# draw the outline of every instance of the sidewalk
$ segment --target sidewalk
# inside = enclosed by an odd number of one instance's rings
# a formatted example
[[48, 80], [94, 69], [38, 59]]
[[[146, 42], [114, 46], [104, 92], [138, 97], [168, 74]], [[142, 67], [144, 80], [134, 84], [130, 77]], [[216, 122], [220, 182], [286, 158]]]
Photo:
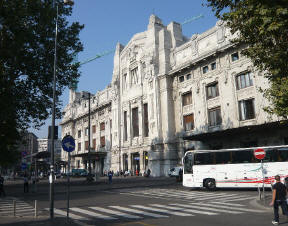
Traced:
[[259, 196], [254, 200], [253, 200], [249, 203], [253, 205], [257, 208], [265, 210], [272, 213], [271, 211], [273, 211], [272, 207], [269, 205], [272, 199], [272, 194], [271, 190], [265, 190], [265, 197], [262, 197], [262, 192], [261, 195], [261, 199]]

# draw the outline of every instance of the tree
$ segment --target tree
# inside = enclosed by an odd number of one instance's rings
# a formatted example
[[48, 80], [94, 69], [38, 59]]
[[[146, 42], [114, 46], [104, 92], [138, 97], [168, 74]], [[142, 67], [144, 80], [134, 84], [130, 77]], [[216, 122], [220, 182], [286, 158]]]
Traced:
[[[51, 113], [53, 90], [53, 71], [55, 32], [56, 5], [50, 0], [1, 0], [0, 9], [0, 104], [0, 159], [4, 156], [11, 156], [11, 152], [19, 139], [20, 132], [31, 126], [39, 128]], [[72, 7], [63, 5], [63, 0], [55, 0], [59, 6], [58, 29], [56, 88], [56, 96], [59, 97], [65, 88], [70, 85], [70, 81], [77, 79], [80, 75], [78, 71], [79, 64], [72, 64], [73, 58], [78, 52], [83, 51], [83, 46], [79, 39], [79, 32], [85, 27], [77, 22], [68, 24], [66, 17], [71, 15], [72, 11]], [[57, 116], [60, 116], [59, 100], [56, 108]], [[6, 162], [13, 161], [13, 156], [8, 158]], [[5, 164], [1, 160], [0, 163]]]
[[231, 30], [232, 34], [239, 32], [239, 37], [232, 41], [236, 44], [248, 46], [241, 53], [250, 58], [255, 66], [260, 70], [264, 72], [270, 83], [270, 88], [262, 90], [267, 99], [271, 101], [272, 105], [265, 108], [269, 113], [278, 115], [287, 119], [288, 115], [288, 59], [288, 0], [278, 0], [274, 1], [268, 0], [207, 0], [207, 6], [211, 7], [217, 17], [227, 23], [227, 25]]

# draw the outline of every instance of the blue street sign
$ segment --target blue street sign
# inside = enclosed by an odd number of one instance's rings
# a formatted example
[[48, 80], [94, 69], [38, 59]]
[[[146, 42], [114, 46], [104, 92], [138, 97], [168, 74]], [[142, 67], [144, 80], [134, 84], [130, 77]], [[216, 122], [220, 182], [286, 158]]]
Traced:
[[71, 152], [75, 150], [75, 141], [73, 137], [69, 135], [65, 136], [62, 140], [62, 148], [65, 150], [63, 151], [70, 152]]
[[21, 169], [24, 170], [27, 168], [27, 164], [25, 163], [21, 163]]

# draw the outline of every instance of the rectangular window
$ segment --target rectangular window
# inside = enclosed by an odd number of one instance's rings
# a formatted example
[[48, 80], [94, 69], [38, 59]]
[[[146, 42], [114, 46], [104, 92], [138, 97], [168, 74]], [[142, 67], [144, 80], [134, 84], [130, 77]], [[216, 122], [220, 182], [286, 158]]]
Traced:
[[184, 82], [184, 76], [180, 76], [179, 79], [180, 84], [182, 82]]
[[238, 163], [248, 163], [255, 162], [255, 158], [252, 150], [246, 150], [244, 151], [236, 151], [232, 152], [232, 157], [233, 163], [237, 164]]
[[253, 86], [253, 81], [251, 77], [252, 77], [250, 72], [247, 72], [236, 76], [236, 86], [237, 90], [252, 86]]
[[88, 150], [89, 146], [89, 141], [85, 141], [85, 150]]
[[101, 122], [100, 125], [100, 131], [104, 131], [105, 129], [105, 122]]
[[123, 76], [123, 89], [124, 91], [127, 87], [127, 74], [126, 72]]
[[81, 138], [81, 130], [78, 130], [78, 138]]
[[183, 117], [184, 127], [185, 131], [193, 130], [194, 128], [194, 115], [192, 114], [188, 115], [187, 115]]
[[187, 74], [186, 76], [186, 80], [192, 79], [191, 78], [191, 74]]
[[238, 52], [236, 52], [232, 54], [231, 55], [232, 62], [239, 60], [239, 56]]
[[93, 125], [92, 128], [92, 132], [93, 134], [96, 133], [96, 125]]
[[216, 68], [216, 62], [213, 62], [211, 65], [211, 70], [215, 70]]
[[131, 75], [131, 83], [134, 84], [138, 84], [138, 67], [135, 68], [130, 71]]
[[132, 121], [133, 127], [132, 125], [133, 133], [133, 137], [138, 137], [139, 135], [139, 125], [138, 112], [138, 108], [133, 108], [132, 111]]
[[101, 136], [103, 137], [100, 137], [100, 143], [101, 147], [105, 147], [105, 136]]
[[92, 149], [95, 150], [96, 150], [96, 139], [93, 139], [92, 142]]
[[204, 66], [202, 69], [203, 73], [204, 74], [208, 72], [208, 66]]
[[206, 165], [215, 164], [215, 154], [213, 153], [196, 153], [194, 156], [194, 164], [197, 165]]
[[125, 137], [123, 137], [125, 142], [126, 140], [127, 142], [127, 111], [124, 111], [124, 131], [123, 136]]
[[148, 105], [147, 103], [143, 105], [143, 109], [144, 113], [143, 111], [144, 126], [144, 137], [148, 137], [149, 135], [149, 127], [148, 112]]
[[193, 93], [189, 92], [182, 95], [182, 106], [184, 106], [192, 104], [192, 94]]
[[214, 83], [213, 83], [206, 86], [207, 99], [215, 98], [215, 97], [219, 96], [218, 82]]
[[216, 155], [216, 164], [230, 164], [232, 163], [231, 156], [231, 152], [227, 151], [223, 152], [217, 152]]
[[238, 102], [239, 104], [239, 113], [240, 119], [241, 121], [246, 120], [252, 119], [255, 118], [254, 101], [254, 99], [250, 99], [246, 100], [242, 100]]
[[88, 136], [89, 130], [89, 128], [87, 126], [85, 129], [85, 136]]
[[222, 121], [221, 112], [220, 107], [216, 107], [218, 108], [208, 109], [208, 114], [209, 126], [214, 126], [221, 125]]
[[78, 142], [78, 151], [81, 151], [81, 142]]

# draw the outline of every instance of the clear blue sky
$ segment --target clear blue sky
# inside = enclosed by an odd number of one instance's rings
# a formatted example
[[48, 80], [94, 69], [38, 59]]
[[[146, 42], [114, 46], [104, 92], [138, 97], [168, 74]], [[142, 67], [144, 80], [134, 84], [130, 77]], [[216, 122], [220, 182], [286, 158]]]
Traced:
[[[153, 13], [159, 17], [166, 26], [172, 21], [182, 23], [186, 20], [200, 14], [204, 14], [204, 17], [187, 24], [183, 25], [182, 30], [185, 36], [190, 37], [196, 33], [201, 33], [214, 26], [217, 20], [210, 8], [202, 5], [206, 0], [147, 0], [143, 1], [137, 0], [107, 0], [103, 1], [95, 0], [74, 0], [73, 13], [68, 21], [78, 21], [85, 26], [80, 35], [80, 38], [84, 45], [84, 51], [78, 55], [78, 60], [81, 62], [93, 57], [105, 51], [114, 50], [117, 42], [126, 45], [135, 33], [144, 32], [147, 28], [150, 15]], [[93, 93], [103, 89], [111, 82], [113, 67], [113, 53], [86, 64], [80, 67], [81, 75], [78, 86], [78, 91], [84, 90]], [[44, 138], [48, 136], [48, 125], [51, 124], [51, 119], [48, 119], [45, 125], [39, 130], [30, 129], [30, 131], [35, 133], [40, 138]], [[63, 103], [63, 107], [68, 103], [69, 93], [68, 88], [60, 98]], [[59, 128], [59, 136], [61, 136], [61, 132]], [[56, 125], [60, 122], [57, 119]]]

